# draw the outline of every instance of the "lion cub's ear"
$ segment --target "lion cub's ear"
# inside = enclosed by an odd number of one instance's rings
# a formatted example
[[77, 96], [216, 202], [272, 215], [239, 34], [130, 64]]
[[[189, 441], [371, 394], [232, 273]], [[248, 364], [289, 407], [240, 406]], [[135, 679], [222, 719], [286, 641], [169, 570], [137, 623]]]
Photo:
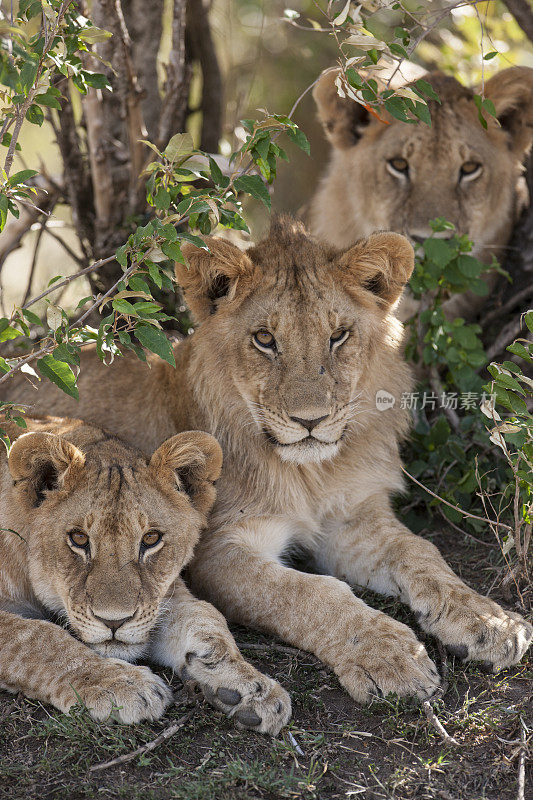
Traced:
[[203, 514], [208, 514], [216, 498], [216, 491], [213, 484], [220, 475], [222, 464], [222, 450], [216, 439], [209, 434], [197, 431], [179, 433], [165, 441], [153, 454], [150, 461], [150, 467], [160, 479], [166, 479], [177, 485], [178, 489], [185, 492], [189, 495], [194, 506]]
[[255, 269], [249, 257], [235, 245], [222, 239], [209, 238], [205, 241], [210, 251], [186, 243], [182, 251], [189, 264], [175, 263], [176, 280], [183, 290], [188, 306], [195, 317], [199, 322], [216, 311], [220, 301], [234, 296], [239, 284], [244, 285], [247, 278], [251, 277]]
[[358, 301], [362, 299], [361, 289], [371, 292], [383, 307], [388, 308], [398, 300], [414, 269], [414, 251], [408, 240], [402, 235], [390, 232], [373, 233], [369, 238], [361, 240], [339, 257], [337, 262], [343, 282], [347, 290], [357, 296]]
[[39, 506], [44, 500], [48, 492], [64, 487], [69, 474], [83, 466], [85, 462], [85, 456], [78, 448], [60, 436], [44, 432], [32, 432], [20, 436], [12, 445], [9, 455], [8, 464], [11, 475], [14, 481], [22, 484], [22, 489], [33, 506]]
[[485, 85], [485, 94], [494, 104], [497, 118], [503, 129], [509, 134], [511, 149], [521, 158], [528, 153], [533, 143], [533, 69], [528, 67], [511, 67], [500, 72], [489, 79]]
[[346, 149], [354, 145], [360, 137], [363, 129], [370, 121], [370, 116], [364, 106], [347, 97], [342, 99], [338, 94], [335, 82], [340, 72], [339, 68], [331, 68], [324, 71], [320, 76], [313, 90], [313, 95], [318, 111], [318, 115], [328, 138], [334, 146], [340, 149]]

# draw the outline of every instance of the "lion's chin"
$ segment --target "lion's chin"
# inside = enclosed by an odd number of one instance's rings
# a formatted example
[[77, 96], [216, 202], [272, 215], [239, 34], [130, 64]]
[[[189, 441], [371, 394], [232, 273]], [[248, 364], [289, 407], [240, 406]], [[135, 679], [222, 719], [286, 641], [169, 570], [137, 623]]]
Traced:
[[89, 644], [88, 646], [100, 655], [109, 658], [118, 658], [130, 662], [134, 662], [143, 657], [148, 649], [148, 642], [135, 644], [127, 644], [113, 639], [102, 642]]
[[294, 464], [302, 464], [319, 463], [331, 459], [337, 454], [339, 447], [339, 442], [325, 443], [307, 438], [297, 443], [290, 445], [277, 446], [276, 451], [282, 461]]

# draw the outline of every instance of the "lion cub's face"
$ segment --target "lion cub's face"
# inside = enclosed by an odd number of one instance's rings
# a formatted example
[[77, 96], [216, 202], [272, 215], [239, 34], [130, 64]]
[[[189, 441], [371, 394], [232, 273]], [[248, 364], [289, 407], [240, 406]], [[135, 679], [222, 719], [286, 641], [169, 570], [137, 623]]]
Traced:
[[[178, 276], [193, 312], [204, 320], [197, 334], [199, 351], [214, 354], [246, 405], [250, 420], [246, 433], [260, 437], [285, 461], [302, 464], [334, 457], [351, 421], [356, 417], [370, 351], [383, 339], [384, 317], [397, 299], [413, 268], [413, 250], [406, 240], [397, 234], [376, 234], [342, 254], [326, 250], [308, 236], [300, 225], [284, 218], [274, 223], [269, 238], [244, 254], [227, 242], [211, 240], [209, 255], [192, 248], [188, 249], [189, 269], [177, 267]], [[224, 294], [209, 300], [214, 290]]]
[[407, 124], [389, 116], [380, 122], [352, 99], [339, 97], [335, 82], [339, 70], [327, 70], [319, 79], [314, 94], [321, 120], [334, 149], [331, 165], [312, 204], [311, 227], [316, 235], [337, 246], [344, 246], [376, 230], [389, 229], [403, 233], [416, 242], [431, 236], [430, 220], [441, 216], [452, 222], [459, 234], [466, 234], [473, 240], [477, 256], [487, 255], [508, 240], [519, 202], [517, 184], [532, 138], [533, 69], [516, 68], [497, 74], [486, 83], [485, 95], [494, 102], [498, 121], [488, 115], [486, 128], [480, 123], [473, 90], [463, 87], [454, 79], [437, 73], [426, 76], [441, 100], [429, 102], [432, 124]]
[[114, 438], [102, 433], [93, 441], [77, 447], [60, 437], [40, 432], [21, 437], [13, 446], [9, 464], [30, 530], [28, 563], [32, 588], [45, 607], [64, 617], [73, 633], [103, 655], [133, 660], [139, 657], [146, 647], [149, 635], [164, 607], [164, 598], [185, 564], [189, 561], [214, 497], [212, 482], [219, 474], [221, 459], [220, 447], [211, 436], [199, 433], [180, 434], [165, 442], [149, 461]]

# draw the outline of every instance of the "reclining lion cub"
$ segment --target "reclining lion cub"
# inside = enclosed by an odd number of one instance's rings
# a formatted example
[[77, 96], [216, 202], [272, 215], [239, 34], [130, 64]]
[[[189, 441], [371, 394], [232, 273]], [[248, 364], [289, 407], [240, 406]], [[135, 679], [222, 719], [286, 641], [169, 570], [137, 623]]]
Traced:
[[[439, 688], [438, 672], [412, 629], [358, 600], [348, 584], [366, 586], [377, 592], [399, 597], [415, 611], [421, 626], [466, 660], [480, 661], [493, 671], [518, 662], [531, 642], [533, 628], [517, 614], [506, 611], [468, 587], [448, 567], [433, 544], [411, 533], [394, 516], [389, 497], [403, 488], [398, 445], [408, 428], [408, 415], [398, 400], [410, 386], [410, 374], [400, 352], [399, 324], [390, 313], [413, 269], [413, 249], [403, 236], [393, 233], [376, 234], [341, 253], [327, 249], [309, 237], [300, 224], [286, 218], [274, 222], [269, 237], [245, 253], [224, 240], [209, 240], [210, 252], [187, 247], [188, 266], [177, 264], [177, 278], [200, 327], [175, 349], [176, 370], [154, 358], [150, 370], [134, 358], [119, 359], [104, 369], [93, 352], [85, 354], [80, 377], [80, 403], [75, 403], [49, 384], [36, 392], [18, 380], [9, 393], [12, 400], [31, 402], [101, 421], [148, 452], [174, 432], [196, 426], [217, 436], [225, 459], [208, 531], [201, 537], [190, 571], [194, 587], [233, 620], [269, 632], [315, 654], [330, 666], [353, 698], [363, 702], [380, 693], [429, 697]], [[305, 574], [286, 565], [291, 548], [310, 549], [322, 574]], [[381, 390], [396, 398], [387, 411], [376, 411], [376, 393]]]
[[[189, 560], [215, 496], [213, 481], [219, 476], [222, 458], [219, 445], [210, 435], [196, 431], [177, 434], [163, 443], [149, 459], [101, 430], [78, 421], [49, 419], [27, 421], [31, 432], [16, 439], [7, 459], [1, 456], [0, 547], [0, 687], [51, 703], [64, 712], [81, 700], [95, 719], [106, 719], [112, 712], [126, 723], [159, 718], [173, 696], [167, 684], [147, 668], [127, 663], [143, 656], [197, 680], [210, 702], [229, 713], [243, 726], [276, 733], [289, 717], [291, 703], [283, 689], [243, 660], [219, 611], [190, 594], [178, 574]], [[67, 621], [73, 635], [49, 620], [55, 614]], [[14, 438], [21, 430], [11, 425], [10, 433]]]

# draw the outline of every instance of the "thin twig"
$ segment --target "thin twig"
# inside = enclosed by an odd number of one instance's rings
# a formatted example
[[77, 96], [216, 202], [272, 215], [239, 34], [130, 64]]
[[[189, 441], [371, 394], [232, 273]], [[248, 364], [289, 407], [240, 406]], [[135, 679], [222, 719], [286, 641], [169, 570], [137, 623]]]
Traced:
[[411, 479], [415, 483], [422, 488], [428, 493], [441, 502], [465, 516], [469, 518], [474, 519], [488, 523], [491, 525], [498, 526], [512, 532], [513, 528], [501, 522], [492, 520], [488, 518], [473, 514], [464, 510], [441, 497], [420, 482], [413, 476], [402, 466], [401, 468], [405, 475]]
[[75, 262], [81, 265], [86, 264], [86, 260], [75, 253], [75, 251], [59, 236], [51, 230], [49, 226], [46, 226], [45, 229], [47, 234], [57, 241], [65, 250]]
[[67, 285], [77, 278], [100, 268], [115, 259], [115, 255], [112, 255], [93, 264], [69, 276], [62, 281], [54, 284], [21, 307], [25, 310], [44, 297], [62, 287]]
[[449, 735], [437, 717], [429, 700], [425, 700], [422, 704], [425, 716], [435, 729], [445, 744], [452, 747], [461, 747], [460, 743], [453, 737]]
[[29, 274], [26, 289], [23, 297], [22, 304], [23, 305], [27, 302], [30, 295], [37, 262], [37, 258], [42, 236], [46, 226], [46, 219], [42, 221], [35, 240], [33, 255]]
[[521, 742], [519, 757], [517, 783], [518, 788], [517, 795], [517, 800], [525, 800], [525, 766], [527, 745], [526, 742], [526, 732], [523, 720], [520, 717], [521, 730], [521, 734], [520, 738]]
[[91, 766], [89, 771], [94, 772], [103, 770], [132, 761], [139, 756], [152, 751], [159, 745], [170, 738], [177, 733], [193, 715], [195, 709], [191, 709], [190, 711], [168, 726], [154, 739], [131, 752], [102, 763]]

